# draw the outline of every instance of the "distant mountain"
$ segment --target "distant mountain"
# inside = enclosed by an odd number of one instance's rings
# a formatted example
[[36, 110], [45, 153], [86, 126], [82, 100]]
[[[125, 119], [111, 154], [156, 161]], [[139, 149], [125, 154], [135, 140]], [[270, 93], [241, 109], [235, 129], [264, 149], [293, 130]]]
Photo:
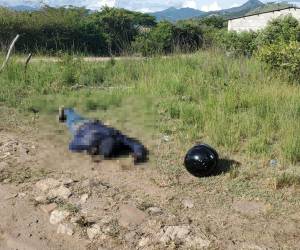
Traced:
[[264, 6], [264, 4], [258, 0], [250, 0], [238, 7], [235, 7], [218, 11], [216, 12], [212, 12], [215, 14], [221, 15], [223, 16], [232, 18], [233, 17], [242, 16], [250, 12], [251, 11], [263, 6]]
[[253, 10], [246, 14], [252, 15], [250, 14], [257, 14], [270, 11], [276, 10], [284, 8], [291, 7], [294, 5], [287, 2], [282, 2], [280, 3], [267, 3], [263, 6], [261, 6]]
[[16, 11], [30, 11], [28, 12], [32, 11], [35, 11], [39, 9], [38, 7], [34, 7], [25, 5], [18, 5], [14, 6], [10, 6], [9, 8]]
[[192, 19], [190, 18], [200, 17], [206, 15], [207, 13], [202, 11], [190, 8], [181, 8], [179, 9], [172, 7], [165, 10], [157, 12], [152, 13], [148, 13], [154, 16], [155, 16], [158, 21], [165, 20], [171, 21], [174, 22], [179, 20]]
[[250, 0], [238, 7], [235, 7], [218, 11], [205, 12], [198, 10], [190, 8], [183, 8], [177, 9], [173, 7], [162, 11], [152, 13], [148, 13], [156, 17], [158, 21], [162, 20], [166, 20], [174, 22], [175, 21], [194, 18], [198, 18], [213, 15], [221, 15], [225, 17], [230, 18], [241, 16], [246, 14], [260, 7], [264, 6], [264, 4], [258, 0]]

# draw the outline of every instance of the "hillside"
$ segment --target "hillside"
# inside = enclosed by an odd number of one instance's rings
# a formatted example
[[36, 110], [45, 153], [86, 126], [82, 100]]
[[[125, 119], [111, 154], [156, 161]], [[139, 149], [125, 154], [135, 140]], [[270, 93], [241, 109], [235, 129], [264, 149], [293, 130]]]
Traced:
[[158, 21], [162, 20], [175, 21], [194, 18], [199, 17], [203, 17], [211, 15], [222, 15], [229, 18], [235, 17], [239, 16], [244, 15], [260, 7], [264, 6], [265, 5], [261, 2], [257, 0], [249, 0], [244, 4], [238, 7], [235, 7], [218, 11], [206, 12], [190, 8], [183, 8], [177, 9], [173, 7], [162, 11], [152, 13], [148, 13], [154, 16], [155, 16]]
[[254, 10], [263, 6], [264, 6], [264, 4], [258, 0], [250, 0], [238, 7], [234, 7], [232, 8], [219, 11], [210, 13], [211, 14], [216, 14], [224, 16], [230, 18], [241, 16], [242, 16]]
[[10, 9], [17, 11], [35, 11], [39, 9], [40, 8], [24, 5], [18, 5], [10, 7]]
[[207, 13], [202, 11], [190, 8], [181, 8], [179, 9], [172, 7], [165, 10], [157, 12], [151, 13], [150, 14], [154, 16], [155, 16], [158, 21], [162, 20], [175, 21], [193, 18], [197, 17], [201, 17], [207, 15]]
[[268, 3], [253, 10], [248, 13], [249, 14], [257, 14], [259, 13], [271, 11], [284, 8], [288, 7], [293, 6], [293, 5], [286, 2], [282, 2], [280, 3]]

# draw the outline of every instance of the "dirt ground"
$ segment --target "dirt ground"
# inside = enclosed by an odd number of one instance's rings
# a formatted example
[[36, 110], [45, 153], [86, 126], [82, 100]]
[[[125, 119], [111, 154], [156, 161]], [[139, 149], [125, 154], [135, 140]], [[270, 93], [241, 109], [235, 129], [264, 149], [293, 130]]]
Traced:
[[[300, 207], [292, 206], [288, 213], [285, 209], [273, 210], [271, 205], [259, 200], [250, 200], [232, 195], [222, 183], [227, 175], [211, 177], [208, 185], [185, 172], [175, 179], [170, 175], [159, 172], [153, 159], [141, 166], [133, 166], [129, 158], [108, 161], [94, 162], [87, 155], [70, 153], [67, 148], [68, 137], [64, 127], [37, 123], [34, 127], [16, 124], [10, 127], [0, 126], [0, 249], [6, 250], [59, 249], [193, 249], [300, 249]], [[290, 205], [282, 198], [283, 207]], [[157, 141], [148, 141], [150, 145], [155, 145]]]

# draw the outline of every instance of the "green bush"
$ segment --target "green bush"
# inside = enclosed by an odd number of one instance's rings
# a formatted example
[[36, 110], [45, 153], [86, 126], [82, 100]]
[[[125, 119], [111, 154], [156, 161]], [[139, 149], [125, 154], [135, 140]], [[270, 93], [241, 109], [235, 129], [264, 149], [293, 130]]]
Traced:
[[46, 6], [39, 11], [29, 12], [17, 12], [4, 8], [0, 8], [0, 46], [4, 49], [17, 34], [22, 34], [15, 47], [17, 51], [24, 53], [32, 53], [55, 54], [61, 51], [72, 53], [101, 55], [120, 54], [128, 47], [137, 35], [140, 27], [150, 27], [156, 25], [155, 18], [149, 15], [122, 9], [104, 7], [102, 10], [92, 13], [88, 10], [84, 8], [68, 7], [70, 8], [54, 8]]
[[234, 54], [235, 55], [242, 55], [251, 56], [253, 53], [257, 48], [256, 39], [258, 35], [257, 33], [253, 32], [243, 32], [239, 33], [235, 32], [228, 32], [223, 30], [216, 33], [215, 43], [216, 43], [218, 47], [220, 47], [225, 50]]
[[300, 41], [300, 28], [298, 20], [293, 17], [294, 16], [289, 15], [288, 16], [280, 17], [275, 19], [271, 21], [265, 29], [260, 32], [257, 38], [256, 43], [258, 46], [263, 46], [276, 43], [288, 43], [292, 41]]
[[202, 26], [210, 27], [218, 29], [222, 29], [227, 27], [227, 22], [224, 17], [220, 16], [212, 15], [214, 16], [211, 16], [200, 19], [199, 24]]
[[272, 68], [278, 70], [286, 70], [286, 71], [290, 78], [295, 79], [299, 79], [300, 75], [300, 42], [293, 41], [287, 44], [283, 43], [279, 43], [267, 45], [261, 48], [257, 54], [258, 58], [262, 61], [266, 63]]
[[153, 28], [149, 31], [141, 34], [137, 38], [133, 45], [133, 50], [141, 53], [145, 56], [159, 54], [168, 54], [177, 51], [183, 52], [187, 52], [194, 51], [202, 46], [203, 38], [202, 31], [199, 26], [188, 23], [180, 23], [177, 25], [165, 21], [157, 24], [157, 26]]

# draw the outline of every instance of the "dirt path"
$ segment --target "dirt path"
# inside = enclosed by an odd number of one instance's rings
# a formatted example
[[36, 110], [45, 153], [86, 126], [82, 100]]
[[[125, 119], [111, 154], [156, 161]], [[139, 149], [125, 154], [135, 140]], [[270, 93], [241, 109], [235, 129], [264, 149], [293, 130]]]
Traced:
[[[146, 57], [138, 56], [122, 56], [112, 57], [97, 57], [90, 56], [86, 57], [82, 57], [82, 60], [86, 62], [106, 62], [112, 60], [112, 59], [118, 61], [131, 61], [142, 60], [146, 59]], [[55, 56], [50, 57], [44, 56], [33, 56], [33, 57], [30, 61], [31, 63], [48, 62], [58, 62], [62, 60], [58, 57], [53, 57]], [[175, 56], [185, 57], [183, 58], [189, 57], [192, 55], [190, 54], [179, 54]], [[26, 58], [23, 58], [19, 57], [21, 58], [17, 58], [17, 61], [25, 64]], [[162, 56], [161, 58], [167, 59], [171, 57], [175, 57], [172, 55], [170, 56]]]
[[132, 166], [129, 158], [95, 163], [88, 156], [67, 152], [67, 135], [65, 131], [54, 127], [38, 127], [21, 131], [14, 128], [8, 129], [0, 128], [0, 249], [20, 249], [141, 249], [296, 249], [300, 244], [300, 214], [296, 209], [293, 216], [276, 216], [271, 213], [269, 205], [259, 201], [250, 201], [236, 198], [227, 191], [223, 184], [225, 177], [212, 177], [215, 185], [208, 185], [186, 174], [181, 175], [177, 179], [160, 173], [152, 161], [140, 167]]
[[[46, 57], [33, 57], [30, 61], [31, 63], [48, 62], [59, 62], [61, 59], [57, 57], [48, 57], [44, 56]], [[86, 62], [106, 62], [112, 60], [112, 58], [110, 57], [83, 57], [82, 60]], [[144, 58], [142, 57], [135, 57], [131, 56], [125, 57], [125, 56], [123, 57], [113, 57], [113, 59], [118, 61], [127, 60], [125, 61], [132, 60], [140, 60]], [[25, 64], [26, 58], [18, 58], [17, 61]]]

